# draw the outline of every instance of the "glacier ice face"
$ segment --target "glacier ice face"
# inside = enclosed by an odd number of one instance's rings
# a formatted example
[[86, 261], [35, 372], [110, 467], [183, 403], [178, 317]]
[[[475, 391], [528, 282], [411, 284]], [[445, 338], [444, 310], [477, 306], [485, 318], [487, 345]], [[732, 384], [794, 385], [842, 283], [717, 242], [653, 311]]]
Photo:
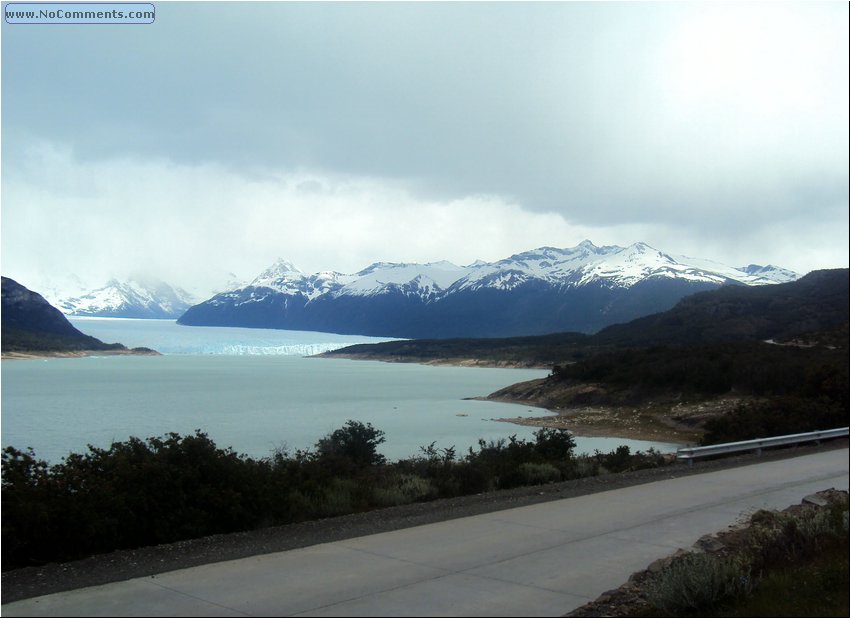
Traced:
[[109, 341], [119, 341], [130, 347], [148, 347], [166, 355], [237, 355], [260, 356], [310, 356], [361, 343], [374, 343], [392, 339], [323, 333], [252, 328], [210, 327], [198, 329], [182, 327], [173, 320], [157, 319], [124, 319], [93, 317], [71, 317], [70, 322], [82, 332]]

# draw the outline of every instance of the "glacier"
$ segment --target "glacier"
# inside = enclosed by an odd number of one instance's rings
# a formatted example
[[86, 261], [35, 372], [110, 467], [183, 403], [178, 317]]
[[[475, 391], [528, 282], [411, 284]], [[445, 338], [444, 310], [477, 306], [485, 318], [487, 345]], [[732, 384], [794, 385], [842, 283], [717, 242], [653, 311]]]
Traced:
[[175, 320], [83, 317], [70, 316], [69, 321], [82, 332], [108, 342], [118, 342], [130, 347], [147, 347], [168, 355], [310, 356], [361, 343], [374, 343], [393, 339], [350, 335], [269, 329], [230, 327], [213, 327], [198, 329], [178, 325]]

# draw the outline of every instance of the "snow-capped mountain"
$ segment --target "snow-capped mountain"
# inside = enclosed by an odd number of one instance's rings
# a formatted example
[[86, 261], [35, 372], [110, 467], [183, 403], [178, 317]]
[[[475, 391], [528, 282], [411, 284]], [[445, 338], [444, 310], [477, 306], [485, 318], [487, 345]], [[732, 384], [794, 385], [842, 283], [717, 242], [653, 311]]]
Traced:
[[250, 283], [248, 287], [273, 290], [279, 293], [296, 295], [301, 294], [311, 300], [326, 293], [333, 292], [346, 283], [352, 280], [352, 276], [347, 276], [337, 272], [325, 271], [310, 275], [306, 275], [294, 266], [291, 262], [281, 259], [260, 274]]
[[593, 245], [589, 240], [569, 249], [543, 247], [491, 263], [479, 261], [463, 267], [445, 261], [421, 264], [379, 262], [351, 275], [328, 271], [307, 275], [285, 260], [279, 260], [246, 286], [222, 293], [188, 310], [178, 321], [188, 325], [223, 325], [299, 329], [370, 335], [404, 337], [503, 336], [573, 330], [592, 332], [610, 324], [668, 309], [687, 294], [728, 284], [761, 285], [796, 280], [797, 274], [777, 267], [752, 265], [739, 269], [703, 259], [669, 255], [640, 242], [627, 247]]
[[750, 265], [736, 269], [763, 280], [764, 284], [775, 283], [785, 283], [799, 278], [799, 275], [789, 270], [770, 265], [766, 266], [751, 264]]
[[559, 287], [578, 287], [599, 281], [613, 287], [627, 288], [653, 277], [661, 277], [698, 283], [721, 284], [734, 282], [750, 285], [786, 282], [794, 280], [799, 276], [789, 271], [769, 266], [763, 267], [755, 265], [740, 269], [703, 259], [669, 255], [640, 242], [627, 247], [609, 246], [597, 247], [587, 240], [573, 248], [563, 249], [545, 247], [515, 255], [492, 264], [480, 263], [473, 267], [470, 273], [457, 282], [457, 289], [475, 289], [483, 286], [509, 289], [533, 280], [539, 280]]
[[56, 305], [65, 315], [108, 317], [139, 318], [176, 318], [182, 315], [197, 299], [184, 290], [155, 279], [135, 277], [126, 281], [110, 280], [102, 287], [81, 295], [57, 299]]

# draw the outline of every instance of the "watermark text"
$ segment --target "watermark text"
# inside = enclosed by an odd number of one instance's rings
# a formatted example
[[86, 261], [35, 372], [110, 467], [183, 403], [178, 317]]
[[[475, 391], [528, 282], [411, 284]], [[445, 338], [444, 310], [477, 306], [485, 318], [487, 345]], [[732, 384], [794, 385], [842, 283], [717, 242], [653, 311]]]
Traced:
[[4, 18], [7, 24], [152, 24], [155, 19], [155, 6], [151, 3], [46, 3], [10, 2], [4, 8]]

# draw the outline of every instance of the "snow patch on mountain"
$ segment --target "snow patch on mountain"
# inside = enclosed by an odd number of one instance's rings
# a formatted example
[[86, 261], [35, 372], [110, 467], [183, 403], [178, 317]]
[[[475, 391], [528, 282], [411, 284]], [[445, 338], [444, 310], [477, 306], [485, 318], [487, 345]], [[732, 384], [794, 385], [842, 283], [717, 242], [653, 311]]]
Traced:
[[376, 263], [359, 272], [348, 282], [337, 291], [335, 295], [377, 295], [401, 288], [406, 288], [425, 298], [441, 294], [455, 282], [466, 274], [467, 269], [447, 261], [442, 261], [425, 264], [405, 263]]
[[86, 294], [94, 287], [91, 282], [85, 280], [75, 274], [57, 275], [53, 275], [40, 277], [35, 280], [27, 282], [29, 288], [38, 290], [42, 297], [55, 307], [59, 307], [62, 300]]
[[799, 276], [792, 271], [771, 265], [764, 266], [753, 264], [736, 269], [755, 278], [763, 284], [780, 283], [796, 280]]
[[539, 280], [557, 287], [578, 287], [595, 282], [614, 287], [630, 287], [642, 281], [655, 277], [667, 277], [689, 281], [721, 284], [732, 281], [752, 285], [792, 281], [798, 277], [794, 272], [780, 269], [750, 272], [703, 259], [669, 255], [641, 242], [626, 247], [610, 246], [598, 247], [586, 240], [575, 247], [564, 249], [544, 247], [512, 256], [491, 264], [478, 263], [467, 268], [471, 271], [456, 284], [455, 290], [489, 287], [505, 290], [514, 288], [533, 280]]

